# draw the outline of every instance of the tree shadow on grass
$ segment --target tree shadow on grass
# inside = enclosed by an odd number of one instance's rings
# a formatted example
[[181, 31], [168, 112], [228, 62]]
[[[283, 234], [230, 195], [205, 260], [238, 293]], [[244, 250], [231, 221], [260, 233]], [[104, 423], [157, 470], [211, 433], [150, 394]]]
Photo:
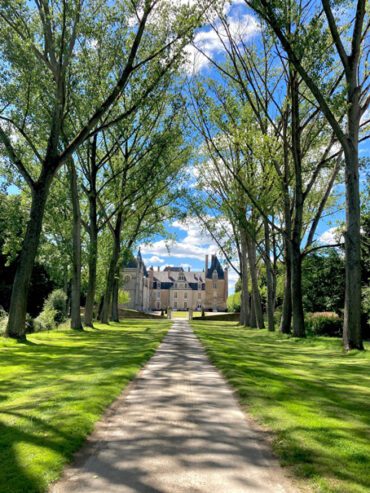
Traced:
[[365, 369], [369, 364], [368, 355], [362, 353], [342, 354], [340, 340], [315, 339], [302, 341], [278, 335], [270, 335], [265, 331], [252, 331], [219, 324], [206, 327], [198, 323], [199, 335], [206, 347], [210, 358], [221, 370], [238, 392], [242, 404], [246, 406], [276, 433], [275, 449], [284, 464], [293, 466], [295, 473], [304, 478], [323, 477], [326, 485], [330, 484], [330, 491], [370, 491], [370, 415], [369, 411], [370, 393], [370, 375]]
[[142, 365], [153, 353], [168, 325], [129, 322], [126, 329], [120, 325], [103, 329], [99, 327], [84, 332], [60, 331], [31, 335], [27, 343], [10, 345], [7, 341], [1, 350], [0, 396], [1, 400], [0, 415], [0, 486], [1, 493], [45, 492], [48, 483], [56, 478], [65, 463], [81, 445], [96, 421], [105, 409], [135, 375]]

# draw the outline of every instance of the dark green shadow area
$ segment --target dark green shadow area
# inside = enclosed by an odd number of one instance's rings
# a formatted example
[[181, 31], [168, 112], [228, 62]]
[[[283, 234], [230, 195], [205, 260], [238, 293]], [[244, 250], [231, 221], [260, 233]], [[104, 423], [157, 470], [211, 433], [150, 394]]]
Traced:
[[318, 492], [352, 493], [370, 492], [370, 353], [356, 351], [346, 354], [342, 351], [341, 340], [332, 338], [310, 338], [303, 340], [288, 337], [281, 334], [243, 328], [234, 323], [222, 322], [193, 322], [192, 326], [205, 347], [212, 361], [222, 372], [239, 394], [242, 405], [261, 423], [274, 432], [274, 449], [284, 466], [290, 466], [293, 473]]
[[58, 477], [63, 467], [80, 447], [105, 409], [134, 377], [147, 360], [151, 357], [170, 326], [168, 321], [131, 320], [108, 326], [97, 325], [95, 329], [78, 332], [59, 330], [30, 335], [26, 344], [0, 338], [0, 493], [38, 493], [46, 491], [49, 484]]

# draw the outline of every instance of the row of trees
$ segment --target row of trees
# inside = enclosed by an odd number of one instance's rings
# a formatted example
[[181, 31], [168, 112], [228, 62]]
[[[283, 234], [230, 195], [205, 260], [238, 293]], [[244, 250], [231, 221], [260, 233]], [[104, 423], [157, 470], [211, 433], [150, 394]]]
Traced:
[[29, 286], [37, 253], [46, 265], [53, 263], [54, 273], [62, 278], [71, 278], [71, 326], [76, 329], [83, 327], [80, 314], [81, 270], [87, 265], [87, 282], [85, 325], [92, 325], [100, 256], [105, 252], [106, 272], [100, 314], [101, 321], [118, 318], [118, 289], [117, 276], [123, 247], [128, 249], [139, 239], [159, 231], [163, 218], [171, 213], [170, 206], [179, 192], [174, 183], [187, 159], [187, 150], [181, 133], [183, 102], [174, 81], [183, 57], [183, 47], [189, 43], [206, 7], [206, 3], [198, 8], [162, 0], [118, 1], [84, 0], [61, 1], [37, 0], [33, 2], [9, 0], [0, 4], [0, 49], [1, 53], [0, 90], [0, 135], [3, 175], [21, 191], [29, 208], [29, 216], [19, 248], [9, 310], [7, 336], [24, 338]]
[[[247, 26], [234, 30], [225, 1], [208, 0], [196, 6], [193, 2], [164, 0], [116, 0], [31, 1], [8, 0], [0, 5], [0, 47], [2, 60], [0, 74], [0, 140], [3, 187], [12, 184], [20, 191], [28, 220], [21, 222], [22, 241], [15, 235], [3, 245], [17, 261], [9, 310], [8, 337], [24, 337], [28, 293], [36, 256], [58, 282], [71, 285], [71, 324], [74, 329], [81, 329], [80, 306], [81, 280], [86, 279], [85, 324], [92, 326], [96, 301], [100, 299], [99, 318], [105, 322], [118, 319], [118, 273], [123, 252], [139, 241], [161, 231], [163, 220], [171, 217], [180, 190], [181, 172], [188, 163], [196, 162], [197, 187], [188, 198], [189, 207], [214, 238], [242, 280], [242, 324], [250, 326], [264, 327], [258, 268], [262, 260], [266, 271], [268, 329], [273, 330], [278, 274], [284, 265], [284, 294], [280, 330], [301, 337], [306, 336], [302, 297], [302, 259], [323, 246], [316, 243], [319, 221], [339, 205], [336, 185], [345, 182], [346, 222], [343, 229], [345, 256], [344, 348], [363, 348], [361, 330], [361, 288], [359, 144], [368, 137], [369, 77], [368, 64], [370, 23], [365, 0], [350, 1], [310, 0], [304, 3], [287, 0], [244, 0], [244, 11], [258, 17], [258, 29], [252, 41], [246, 39]], [[196, 28], [205, 23], [223, 48], [223, 54], [211, 60], [207, 50], [197, 47], [212, 66], [212, 78], [194, 76], [185, 87], [181, 70]], [[187, 142], [188, 120], [191, 126], [192, 141], [199, 137], [199, 152], [191, 155]]]
[[[217, 21], [208, 20], [224, 49], [225, 57], [222, 61], [208, 59], [219, 75], [210, 79], [199, 77], [198, 83], [189, 88], [190, 107], [189, 115], [195, 129], [201, 137], [201, 149], [198, 166], [198, 197], [190, 200], [193, 211], [216, 241], [242, 280], [241, 322], [249, 326], [264, 327], [258, 281], [258, 266], [261, 258], [266, 268], [268, 329], [274, 331], [274, 310], [276, 303], [276, 282], [279, 263], [285, 266], [284, 296], [280, 330], [302, 338], [306, 335], [302, 297], [302, 259], [323, 246], [316, 243], [317, 228], [321, 218], [335, 210], [337, 203], [335, 185], [344, 181], [346, 198], [346, 222], [343, 230], [345, 255], [345, 297], [343, 337], [345, 349], [363, 349], [361, 326], [361, 288], [359, 154], [359, 143], [368, 137], [369, 75], [366, 59], [369, 53], [369, 18], [365, 11], [366, 1], [357, 0], [355, 12], [345, 9], [354, 2], [337, 2], [245, 1], [247, 5], [259, 16], [260, 30], [254, 44], [246, 42], [243, 32], [230, 28], [230, 19], [221, 11], [217, 10]], [[236, 251], [238, 262], [232, 262]], [[338, 247], [342, 243], [338, 234]]]

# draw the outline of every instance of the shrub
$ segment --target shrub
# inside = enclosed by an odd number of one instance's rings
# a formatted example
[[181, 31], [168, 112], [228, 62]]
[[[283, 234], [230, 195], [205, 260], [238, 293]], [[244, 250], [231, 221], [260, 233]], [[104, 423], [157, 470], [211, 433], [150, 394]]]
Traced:
[[55, 326], [55, 323], [59, 324], [66, 320], [67, 314], [67, 307], [66, 300], [67, 302], [67, 297], [65, 293], [61, 288], [56, 290], [52, 291], [45, 302], [42, 313], [48, 308], [48, 315], [45, 315], [47, 320], [51, 313], [51, 309], [55, 311], [54, 324]]
[[332, 312], [318, 312], [316, 313], [307, 314], [305, 319], [306, 329], [309, 334], [317, 336], [322, 336], [339, 337], [342, 335], [343, 325], [343, 321], [336, 313]]
[[44, 330], [50, 330], [54, 328], [56, 324], [57, 311], [49, 305], [46, 302], [42, 311], [39, 315], [35, 320], [36, 325], [35, 327], [35, 331]]
[[274, 313], [274, 322], [277, 327], [279, 327], [281, 322], [282, 312], [282, 310], [280, 309], [276, 309]]
[[8, 315], [5, 310], [4, 311], [2, 307], [0, 307], [0, 334], [1, 336], [5, 334], [6, 329], [8, 321]]
[[240, 312], [240, 295], [241, 295], [240, 291], [228, 296], [227, 303], [227, 311], [230, 312]]

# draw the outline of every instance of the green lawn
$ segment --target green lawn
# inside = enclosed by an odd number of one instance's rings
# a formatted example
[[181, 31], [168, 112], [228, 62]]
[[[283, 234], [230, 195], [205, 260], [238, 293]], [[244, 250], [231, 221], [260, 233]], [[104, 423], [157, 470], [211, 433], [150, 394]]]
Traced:
[[317, 492], [364, 493], [370, 491], [370, 353], [355, 351], [344, 355], [339, 339], [320, 338], [299, 340], [276, 333], [240, 328], [234, 322], [192, 322], [198, 336], [204, 344], [211, 359], [238, 392], [242, 405], [261, 423], [274, 432], [273, 446], [283, 465], [291, 467], [293, 472]]
[[70, 330], [44, 332], [28, 336], [26, 344], [0, 338], [0, 493], [30, 493], [46, 491], [48, 484], [57, 478], [65, 464], [80, 446], [106, 408], [119, 394], [153, 353], [169, 327], [169, 321], [131, 320], [123, 323], [106, 326], [98, 325], [96, 329], [76, 333]]

